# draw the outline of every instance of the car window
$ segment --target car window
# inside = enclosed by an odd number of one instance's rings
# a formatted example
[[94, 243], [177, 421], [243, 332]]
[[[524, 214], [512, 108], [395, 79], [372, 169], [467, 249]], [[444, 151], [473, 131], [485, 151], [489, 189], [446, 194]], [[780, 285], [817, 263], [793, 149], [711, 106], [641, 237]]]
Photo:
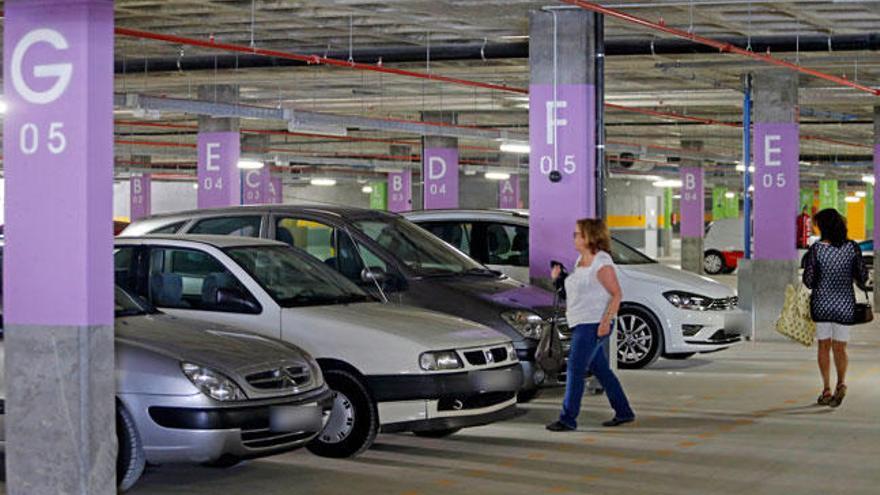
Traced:
[[[276, 222], [276, 239], [303, 250], [351, 280], [360, 283], [364, 264], [350, 236], [345, 232], [328, 225], [318, 222], [299, 218], [285, 217]], [[376, 262], [375, 266], [388, 269], [377, 257], [371, 256], [370, 261]], [[365, 249], [363, 253], [366, 259], [367, 252]]]
[[612, 238], [611, 247], [611, 256], [614, 263], [618, 265], [627, 265], [650, 264], [657, 263], [656, 261], [624, 243]]
[[148, 290], [149, 300], [156, 306], [165, 308], [186, 309], [227, 312], [258, 313], [255, 309], [247, 310], [240, 307], [218, 302], [218, 291], [234, 294], [241, 299], [252, 303], [254, 307], [258, 306], [255, 299], [230, 271], [225, 268], [218, 260], [208, 253], [191, 249], [154, 247], [150, 250], [149, 265]]
[[473, 224], [467, 222], [432, 222], [419, 225], [441, 239], [467, 254], [472, 255], [471, 244]]
[[487, 256], [485, 262], [490, 265], [499, 265], [523, 267], [529, 267], [529, 234], [528, 227], [497, 223], [485, 223], [485, 233]]
[[150, 234], [173, 234], [177, 233], [186, 222], [182, 221], [183, 222], [178, 222], [147, 232]]
[[115, 284], [127, 290], [134, 291], [136, 287], [136, 275], [134, 271], [134, 261], [136, 246], [119, 247], [114, 250], [114, 276]]
[[197, 222], [188, 233], [195, 234], [228, 235], [247, 237], [259, 237], [260, 233], [261, 220], [261, 216], [236, 216], [232, 217], [220, 217], [207, 219]]

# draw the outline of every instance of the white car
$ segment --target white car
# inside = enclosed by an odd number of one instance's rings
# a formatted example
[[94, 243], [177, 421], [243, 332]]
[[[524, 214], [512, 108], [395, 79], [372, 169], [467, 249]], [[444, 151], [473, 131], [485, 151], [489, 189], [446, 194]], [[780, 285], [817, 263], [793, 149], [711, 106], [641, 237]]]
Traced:
[[276, 241], [225, 236], [148, 236], [116, 239], [115, 274], [117, 284], [146, 299], [170, 315], [232, 325], [296, 344], [315, 357], [334, 396], [333, 410], [325, 428], [307, 447], [315, 454], [331, 457], [349, 457], [368, 449], [378, 432], [410, 431], [427, 436], [447, 436], [461, 428], [486, 424], [516, 416], [516, 393], [524, 378], [510, 339], [489, 328], [469, 321], [412, 307], [379, 303], [344, 277], [307, 254]]
[[[708, 278], [665, 266], [613, 238], [611, 255], [616, 264], [624, 297], [617, 326], [618, 364], [621, 368], [643, 368], [661, 356], [672, 359], [684, 359], [699, 353], [720, 351], [740, 341], [745, 328], [746, 314], [737, 308], [738, 298], [733, 290]], [[520, 211], [486, 210], [431, 210], [406, 213], [405, 217], [490, 267], [519, 280], [529, 282], [529, 218], [527, 213]]]

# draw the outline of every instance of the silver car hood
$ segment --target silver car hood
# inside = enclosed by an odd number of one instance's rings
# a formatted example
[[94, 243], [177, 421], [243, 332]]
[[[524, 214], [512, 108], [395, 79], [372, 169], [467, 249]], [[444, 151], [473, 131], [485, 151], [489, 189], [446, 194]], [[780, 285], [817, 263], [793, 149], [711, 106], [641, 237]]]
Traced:
[[222, 371], [236, 372], [256, 367], [267, 368], [294, 360], [306, 361], [305, 353], [295, 346], [254, 334], [207, 322], [183, 319], [162, 314], [117, 318], [115, 328], [116, 345], [136, 347], [175, 359], [205, 366]]
[[680, 290], [718, 299], [731, 297], [735, 295], [734, 290], [709, 278], [681, 270], [668, 267], [658, 263], [629, 265], [617, 265], [618, 271], [622, 277], [640, 281], [663, 291]]
[[323, 328], [350, 331], [353, 336], [360, 330], [368, 329], [392, 335], [403, 340], [407, 340], [425, 349], [451, 349], [494, 345], [509, 342], [509, 338], [486, 326], [464, 319], [432, 311], [404, 305], [375, 303], [361, 303], [345, 305], [299, 307], [286, 309], [299, 324], [313, 331]]

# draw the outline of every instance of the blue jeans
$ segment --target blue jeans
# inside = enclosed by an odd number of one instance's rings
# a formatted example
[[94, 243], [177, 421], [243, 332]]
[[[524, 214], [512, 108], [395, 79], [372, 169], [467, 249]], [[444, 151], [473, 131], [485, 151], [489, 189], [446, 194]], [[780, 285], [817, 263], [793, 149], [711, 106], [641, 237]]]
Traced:
[[598, 338], [598, 324], [584, 324], [573, 327], [571, 346], [568, 360], [566, 389], [562, 411], [559, 421], [572, 429], [577, 427], [576, 419], [580, 411], [581, 402], [585, 386], [584, 380], [588, 370], [597, 378], [604, 389], [611, 405], [615, 412], [615, 417], [621, 419], [629, 419], [635, 416], [619, 381], [610, 368], [603, 347], [608, 345], [609, 336]]

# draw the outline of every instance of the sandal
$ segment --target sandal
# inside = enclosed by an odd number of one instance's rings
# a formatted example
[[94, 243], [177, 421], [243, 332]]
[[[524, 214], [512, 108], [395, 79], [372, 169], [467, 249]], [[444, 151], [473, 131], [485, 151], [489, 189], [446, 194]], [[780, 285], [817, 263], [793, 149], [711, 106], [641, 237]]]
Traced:
[[831, 400], [828, 405], [834, 408], [839, 407], [843, 401], [846, 395], [847, 389], [846, 385], [841, 384], [837, 386], [836, 390]]
[[817, 404], [820, 405], [826, 406], [830, 404], [833, 398], [830, 388], [825, 388], [820, 395], [817, 400]]

